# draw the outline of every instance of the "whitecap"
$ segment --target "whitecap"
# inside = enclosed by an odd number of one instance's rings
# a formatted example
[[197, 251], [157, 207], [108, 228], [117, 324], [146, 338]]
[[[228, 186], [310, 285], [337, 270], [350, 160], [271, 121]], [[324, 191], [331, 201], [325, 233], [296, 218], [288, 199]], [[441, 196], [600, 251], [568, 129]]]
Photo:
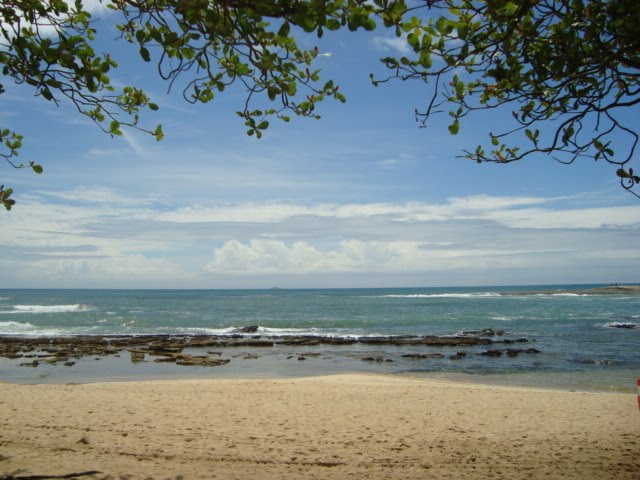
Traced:
[[493, 292], [479, 292], [477, 293], [453, 293], [431, 294], [393, 294], [385, 295], [382, 297], [389, 298], [493, 298], [503, 296], [499, 293]]
[[626, 329], [636, 329], [640, 328], [640, 323], [636, 322], [610, 322], [608, 323], [602, 325], [602, 326], [607, 328]]
[[27, 313], [31, 314], [52, 313], [65, 313], [82, 312], [90, 310], [89, 306], [78, 304], [54, 305], [39, 305], [14, 305], [12, 310], [0, 311], [0, 313], [8, 314]]
[[33, 336], [38, 335], [55, 336], [64, 334], [64, 331], [53, 329], [44, 329], [27, 322], [22, 322], [8, 321], [6, 322], [0, 322], [0, 334], [7, 335]]

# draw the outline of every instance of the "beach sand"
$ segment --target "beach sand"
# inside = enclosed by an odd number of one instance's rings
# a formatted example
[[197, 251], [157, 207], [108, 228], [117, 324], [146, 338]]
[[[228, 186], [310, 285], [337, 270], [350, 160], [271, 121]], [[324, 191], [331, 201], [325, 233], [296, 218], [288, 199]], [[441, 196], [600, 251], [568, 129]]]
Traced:
[[389, 376], [340, 375], [299, 379], [249, 380], [191, 380], [87, 384], [81, 385], [30, 385], [0, 384], [0, 478], [36, 475], [60, 475], [95, 470], [102, 473], [80, 477], [104, 479], [362, 479], [640, 479], [640, 414], [635, 394], [589, 393], [495, 387]]

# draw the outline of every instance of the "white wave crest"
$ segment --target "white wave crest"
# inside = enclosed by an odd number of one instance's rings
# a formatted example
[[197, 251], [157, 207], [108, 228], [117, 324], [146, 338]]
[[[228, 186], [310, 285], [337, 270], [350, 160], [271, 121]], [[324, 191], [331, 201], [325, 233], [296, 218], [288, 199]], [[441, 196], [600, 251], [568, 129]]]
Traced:
[[402, 295], [398, 294], [394, 294], [384, 295], [385, 298], [493, 298], [503, 296], [499, 293], [493, 292], [479, 292], [477, 293], [453, 293], [431, 294], [406, 294]]
[[556, 297], [586, 297], [590, 295], [586, 294], [568, 293], [567, 293], [557, 293], [553, 294], [549, 294], [549, 296]]
[[56, 336], [66, 334], [63, 330], [52, 329], [39, 327], [27, 322], [22, 322], [8, 321], [6, 322], [0, 322], [0, 334], [7, 335], [30, 336], [37, 336], [41, 335], [48, 336]]
[[10, 321], [6, 322], [0, 322], [0, 333], [6, 334], [21, 333], [28, 333], [32, 332], [36, 330], [35, 326], [29, 323], [25, 323]]
[[8, 314], [25, 313], [35, 314], [46, 313], [63, 313], [82, 312], [90, 310], [89, 306], [78, 304], [69, 304], [65, 305], [14, 305], [12, 310], [1, 311], [0, 313]]
[[320, 329], [311, 327], [307, 328], [279, 328], [263, 327], [259, 326], [256, 332], [243, 332], [241, 327], [216, 328], [196, 327], [183, 327], [178, 329], [178, 334], [195, 335], [217, 335], [222, 336], [241, 335], [249, 337], [253, 335], [262, 335], [270, 337], [299, 336], [328, 337], [327, 338], [341, 337], [346, 338], [375, 337], [380, 335], [376, 333], [371, 333], [364, 335], [359, 333], [355, 333], [351, 330], [342, 330], [338, 329], [332, 330]]
[[505, 322], [509, 322], [515, 319], [517, 317], [501, 316], [496, 316], [492, 317], [492, 320]]
[[627, 322], [624, 321], [620, 322], [611, 322], [601, 325], [607, 328], [628, 329], [639, 329], [640, 327], [640, 323], [636, 322]]

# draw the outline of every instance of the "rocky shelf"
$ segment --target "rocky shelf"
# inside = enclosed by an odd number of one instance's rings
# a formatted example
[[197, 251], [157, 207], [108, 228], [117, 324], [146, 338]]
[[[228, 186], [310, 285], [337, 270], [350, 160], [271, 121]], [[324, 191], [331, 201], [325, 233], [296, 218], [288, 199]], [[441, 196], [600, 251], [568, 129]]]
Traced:
[[[227, 335], [95, 335], [31, 337], [0, 335], [0, 357], [25, 360], [21, 365], [37, 367], [40, 363], [74, 365], [76, 360], [85, 357], [119, 356], [126, 352], [134, 363], [145, 361], [147, 357], [154, 357], [154, 362], [173, 362], [178, 365], [217, 366], [227, 364], [230, 359], [220, 358], [221, 352], [206, 351], [206, 355], [185, 354], [184, 349], [198, 349], [217, 348], [228, 349], [261, 347], [265, 348], [288, 347], [308, 347], [324, 345], [337, 346], [360, 345], [364, 346], [449, 347], [463, 347], [506, 345], [528, 343], [527, 338], [505, 338], [505, 332], [491, 329], [465, 332], [461, 335], [449, 336], [374, 336], [350, 337], [302, 335], [290, 336], [268, 336], [256, 334], [258, 326], [238, 328], [238, 333]], [[521, 352], [532, 353], [532, 349], [506, 349], [508, 357]], [[444, 354], [415, 354], [414, 358], [444, 358]], [[499, 356], [496, 348], [479, 353]], [[452, 359], [464, 358], [464, 352], [458, 352]], [[300, 359], [311, 354], [299, 353]], [[256, 358], [252, 353], [244, 356]], [[371, 356], [362, 358], [369, 361]]]

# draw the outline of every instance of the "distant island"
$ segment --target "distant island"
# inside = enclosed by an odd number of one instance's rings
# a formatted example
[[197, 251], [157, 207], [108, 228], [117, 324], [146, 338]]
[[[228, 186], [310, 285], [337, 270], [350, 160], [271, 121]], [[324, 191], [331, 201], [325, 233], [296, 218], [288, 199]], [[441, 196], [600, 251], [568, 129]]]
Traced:
[[537, 290], [514, 292], [504, 292], [500, 294], [506, 296], [527, 295], [557, 295], [564, 294], [587, 295], [618, 295], [622, 294], [629, 295], [629, 294], [634, 295], [640, 294], [640, 285], [610, 285], [612, 286], [590, 288], [588, 289], [565, 289], [543, 290]]

